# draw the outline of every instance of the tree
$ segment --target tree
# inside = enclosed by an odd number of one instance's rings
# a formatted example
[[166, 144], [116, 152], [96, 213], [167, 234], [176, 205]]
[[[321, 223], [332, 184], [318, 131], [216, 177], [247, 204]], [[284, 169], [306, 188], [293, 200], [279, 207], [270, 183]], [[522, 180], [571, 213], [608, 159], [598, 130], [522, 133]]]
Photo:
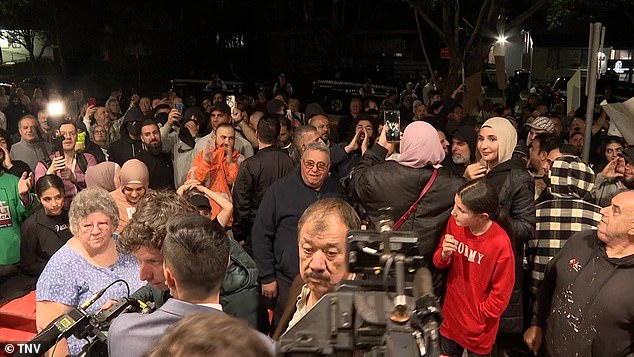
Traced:
[[611, 12], [616, 11], [629, 21], [630, 26], [634, 26], [634, 0], [552, 0], [550, 4], [547, 19], [549, 29], [557, 29], [562, 27], [570, 21], [577, 21], [580, 19], [587, 19], [591, 22], [604, 20], [605, 21], [613, 21], [614, 17], [610, 16]]
[[[50, 34], [51, 17], [48, 5], [48, 1], [22, 0], [5, 0], [0, 3], [0, 27], [5, 29], [0, 35], [0, 37], [4, 38], [13, 43], [17, 43], [24, 47], [29, 53], [29, 59], [33, 66], [37, 60], [41, 58], [45, 50], [52, 45]], [[39, 42], [42, 46], [36, 54], [36, 45]]]
[[[51, 47], [51, 42], [47, 33], [43, 31], [38, 31], [30, 29], [13, 29], [11, 30], [6, 30], [0, 33], [0, 38], [3, 38], [9, 41], [9, 43], [16, 43], [24, 47], [29, 52], [29, 59], [31, 62], [35, 62], [41, 58], [46, 48]], [[41, 45], [39, 52], [36, 56], [36, 44], [38, 40]]]
[[[457, 87], [461, 80], [462, 67], [466, 76], [476, 75], [479, 84], [479, 74], [483, 69], [491, 46], [495, 41], [496, 36], [506, 31], [519, 28], [529, 18], [544, 6], [550, 0], [517, 1], [485, 0], [478, 5], [479, 2], [454, 0], [406, 0], [424, 21], [426, 25], [434, 31], [450, 53], [449, 69], [444, 90], [446, 96]], [[468, 88], [467, 96], [479, 96], [479, 85]]]

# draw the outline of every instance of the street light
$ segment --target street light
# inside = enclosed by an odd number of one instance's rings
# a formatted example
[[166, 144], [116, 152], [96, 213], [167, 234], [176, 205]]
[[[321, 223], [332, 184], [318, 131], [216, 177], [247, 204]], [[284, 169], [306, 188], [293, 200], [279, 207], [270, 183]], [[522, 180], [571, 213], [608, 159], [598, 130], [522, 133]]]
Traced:
[[504, 34], [499, 34], [497, 38], [497, 44], [503, 45], [507, 43], [508, 43], [507, 38]]

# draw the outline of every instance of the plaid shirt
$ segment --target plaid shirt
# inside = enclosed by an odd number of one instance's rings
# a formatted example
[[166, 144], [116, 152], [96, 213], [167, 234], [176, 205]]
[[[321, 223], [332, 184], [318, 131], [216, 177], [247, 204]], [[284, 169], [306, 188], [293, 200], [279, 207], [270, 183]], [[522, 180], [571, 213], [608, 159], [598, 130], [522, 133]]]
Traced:
[[527, 257], [531, 276], [530, 280], [531, 302], [535, 299], [539, 285], [543, 279], [546, 265], [562, 248], [570, 236], [579, 231], [591, 229], [596, 230], [602, 216], [600, 213], [601, 207], [581, 199], [590, 196], [594, 183], [594, 172], [576, 157], [565, 156], [554, 160], [548, 175], [549, 185], [548, 189], [555, 199], [540, 203], [536, 207], [536, 236], [528, 241], [527, 250]]

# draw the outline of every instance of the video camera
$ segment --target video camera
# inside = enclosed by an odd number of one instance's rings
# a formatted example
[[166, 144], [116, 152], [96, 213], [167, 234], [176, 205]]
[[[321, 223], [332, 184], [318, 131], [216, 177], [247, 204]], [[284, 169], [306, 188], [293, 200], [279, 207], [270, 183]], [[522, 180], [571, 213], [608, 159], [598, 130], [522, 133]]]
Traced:
[[[147, 313], [151, 312], [153, 307], [141, 301], [128, 297], [124, 297], [120, 299], [112, 306], [95, 314], [90, 314], [85, 310], [102, 296], [109, 286], [100, 291], [78, 307], [75, 307], [69, 312], [56, 318], [28, 343], [35, 345], [40, 345], [39, 350], [45, 352], [52, 348], [62, 339], [73, 336], [79, 339], [85, 339], [89, 341], [82, 349], [80, 356], [97, 357], [108, 357], [107, 344], [107, 332], [112, 320], [124, 312], [134, 312]], [[32, 355], [16, 353], [16, 357], [24, 357]]]
[[377, 231], [352, 230], [347, 239], [347, 260], [349, 272], [363, 273], [367, 280], [349, 280], [339, 283], [334, 291], [323, 296], [312, 309], [280, 338], [280, 354], [285, 356], [320, 355], [404, 356], [440, 356], [439, 327], [442, 317], [438, 300], [433, 293], [432, 275], [423, 265], [425, 260], [417, 251], [418, 237], [414, 232], [392, 231], [393, 222], [386, 213], [380, 218]]

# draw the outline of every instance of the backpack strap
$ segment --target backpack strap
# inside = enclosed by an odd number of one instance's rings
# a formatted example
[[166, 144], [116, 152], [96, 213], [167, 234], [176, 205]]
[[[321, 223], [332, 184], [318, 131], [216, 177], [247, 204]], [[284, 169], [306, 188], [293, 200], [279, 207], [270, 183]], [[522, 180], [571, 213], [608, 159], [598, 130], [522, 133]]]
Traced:
[[393, 230], [398, 230], [403, 223], [408, 219], [410, 215], [414, 213], [417, 209], [418, 204], [423, 197], [431, 187], [435, 180], [437, 176], [438, 172], [438, 168], [434, 166], [433, 172], [430, 178], [425, 186], [422, 190], [418, 198], [393, 226]]
[[84, 153], [80, 153], [80, 154], [76, 156], [77, 160], [77, 163], [81, 171], [85, 174], [86, 172], [88, 163]]

